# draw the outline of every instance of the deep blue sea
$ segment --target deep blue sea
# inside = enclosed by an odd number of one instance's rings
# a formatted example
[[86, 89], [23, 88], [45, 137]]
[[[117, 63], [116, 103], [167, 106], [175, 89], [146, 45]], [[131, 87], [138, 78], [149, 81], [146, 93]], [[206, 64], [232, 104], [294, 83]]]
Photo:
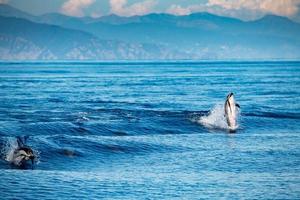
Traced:
[[[300, 62], [100, 62], [20, 62], [16, 63], [2, 62], [0, 66], [0, 199], [300, 199]], [[28, 136], [27, 145], [33, 148], [37, 158], [33, 169], [18, 169], [10, 164], [9, 155], [15, 149], [17, 136]], [[238, 127], [236, 133], [229, 133], [224, 118], [223, 105], [228, 92], [233, 92], [240, 107]]]

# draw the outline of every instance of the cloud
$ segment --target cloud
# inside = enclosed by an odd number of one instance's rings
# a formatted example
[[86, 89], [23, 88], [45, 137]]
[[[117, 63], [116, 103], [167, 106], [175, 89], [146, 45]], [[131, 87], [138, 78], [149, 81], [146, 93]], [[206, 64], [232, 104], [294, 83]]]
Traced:
[[186, 7], [181, 7], [183, 6], [173, 4], [166, 10], [166, 14], [167, 13], [175, 15], [188, 15], [192, 13], [197, 12], [208, 11], [208, 7], [204, 4], [200, 4], [190, 5]]
[[176, 5], [174, 4], [170, 6], [166, 11], [166, 13], [177, 15], [187, 15], [191, 14], [191, 9], [188, 7], [184, 8], [179, 5]]
[[283, 16], [291, 16], [297, 13], [299, 8], [298, 9], [298, 5], [300, 5], [300, 1], [298, 0], [250, 0], [252, 1], [246, 0], [230, 0], [232, 1], [224, 0], [209, 0], [207, 4], [209, 6], [218, 6], [225, 9], [230, 10], [238, 10], [242, 9], [249, 10], [254, 10], [266, 13], [270, 13]]
[[96, 1], [94, 0], [67, 0], [62, 6], [61, 11], [65, 14], [67, 15], [80, 17], [84, 16], [83, 9], [88, 7], [94, 3]]
[[253, 19], [261, 16], [267, 13], [272, 14], [289, 17], [295, 15], [299, 10], [300, 0], [241, 0], [208, 0], [207, 4], [195, 4], [184, 7], [174, 4], [169, 7], [165, 12], [176, 15], [185, 15], [196, 12], [202, 12], [204, 11], [220, 15], [242, 18], [243, 19]]
[[148, 0], [132, 4], [133, 5], [127, 5], [127, 0], [112, 0], [108, 1], [110, 2], [111, 13], [113, 13], [122, 16], [144, 15], [153, 12], [153, 8], [156, 4], [156, 1], [154, 0]]

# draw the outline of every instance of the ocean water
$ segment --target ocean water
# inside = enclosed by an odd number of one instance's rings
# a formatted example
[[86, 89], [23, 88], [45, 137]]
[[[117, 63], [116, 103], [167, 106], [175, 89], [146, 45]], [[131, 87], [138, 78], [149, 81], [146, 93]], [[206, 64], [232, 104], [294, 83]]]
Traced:
[[[102, 63], [56, 62], [17, 63], [1, 62], [0, 67], [0, 189], [1, 199], [300, 199], [300, 62], [106, 62]], [[16, 147], [16, 136], [28, 136], [27, 145], [33, 148], [37, 158], [33, 169], [18, 169], [10, 164], [10, 155]], [[241, 105], [237, 133], [229, 133], [224, 117], [223, 105], [228, 92], [234, 92], [236, 101]]]

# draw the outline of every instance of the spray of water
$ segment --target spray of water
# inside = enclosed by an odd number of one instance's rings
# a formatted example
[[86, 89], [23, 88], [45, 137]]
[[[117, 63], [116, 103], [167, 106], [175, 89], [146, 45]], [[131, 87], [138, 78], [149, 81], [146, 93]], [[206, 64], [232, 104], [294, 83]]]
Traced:
[[[212, 129], [223, 129], [228, 130], [229, 128], [228, 124], [227, 123], [224, 111], [224, 105], [220, 104], [218, 104], [214, 106], [208, 114], [208, 115], [200, 117], [197, 122], [201, 124], [207, 128]], [[236, 129], [238, 128], [238, 124], [237, 126], [233, 128]], [[236, 114], [238, 115], [237, 118], [239, 116], [239, 112]]]
[[85, 121], [89, 121], [90, 119], [86, 116], [88, 116], [88, 113], [86, 112], [80, 112], [77, 114], [77, 118], [78, 117], [76, 121], [77, 123], [81, 123]]
[[[17, 139], [15, 138], [7, 138], [7, 139], [2, 149], [1, 150], [1, 155], [3, 155], [3, 159], [10, 163], [13, 163], [14, 153], [15, 151], [18, 147]], [[40, 156], [40, 152], [34, 149], [32, 149], [35, 156], [35, 163], [38, 164], [39, 164]]]
[[12, 162], [13, 160], [13, 156], [14, 152], [18, 147], [17, 140], [12, 138], [7, 138], [6, 142], [4, 144], [3, 148], [1, 150], [1, 154], [3, 155], [3, 159], [9, 162]]

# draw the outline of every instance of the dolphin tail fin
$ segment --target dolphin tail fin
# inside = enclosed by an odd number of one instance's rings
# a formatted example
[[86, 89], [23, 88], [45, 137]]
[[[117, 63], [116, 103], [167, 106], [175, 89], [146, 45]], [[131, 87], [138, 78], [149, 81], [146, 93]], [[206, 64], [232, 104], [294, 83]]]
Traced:
[[240, 108], [240, 105], [236, 103], [236, 107]]

